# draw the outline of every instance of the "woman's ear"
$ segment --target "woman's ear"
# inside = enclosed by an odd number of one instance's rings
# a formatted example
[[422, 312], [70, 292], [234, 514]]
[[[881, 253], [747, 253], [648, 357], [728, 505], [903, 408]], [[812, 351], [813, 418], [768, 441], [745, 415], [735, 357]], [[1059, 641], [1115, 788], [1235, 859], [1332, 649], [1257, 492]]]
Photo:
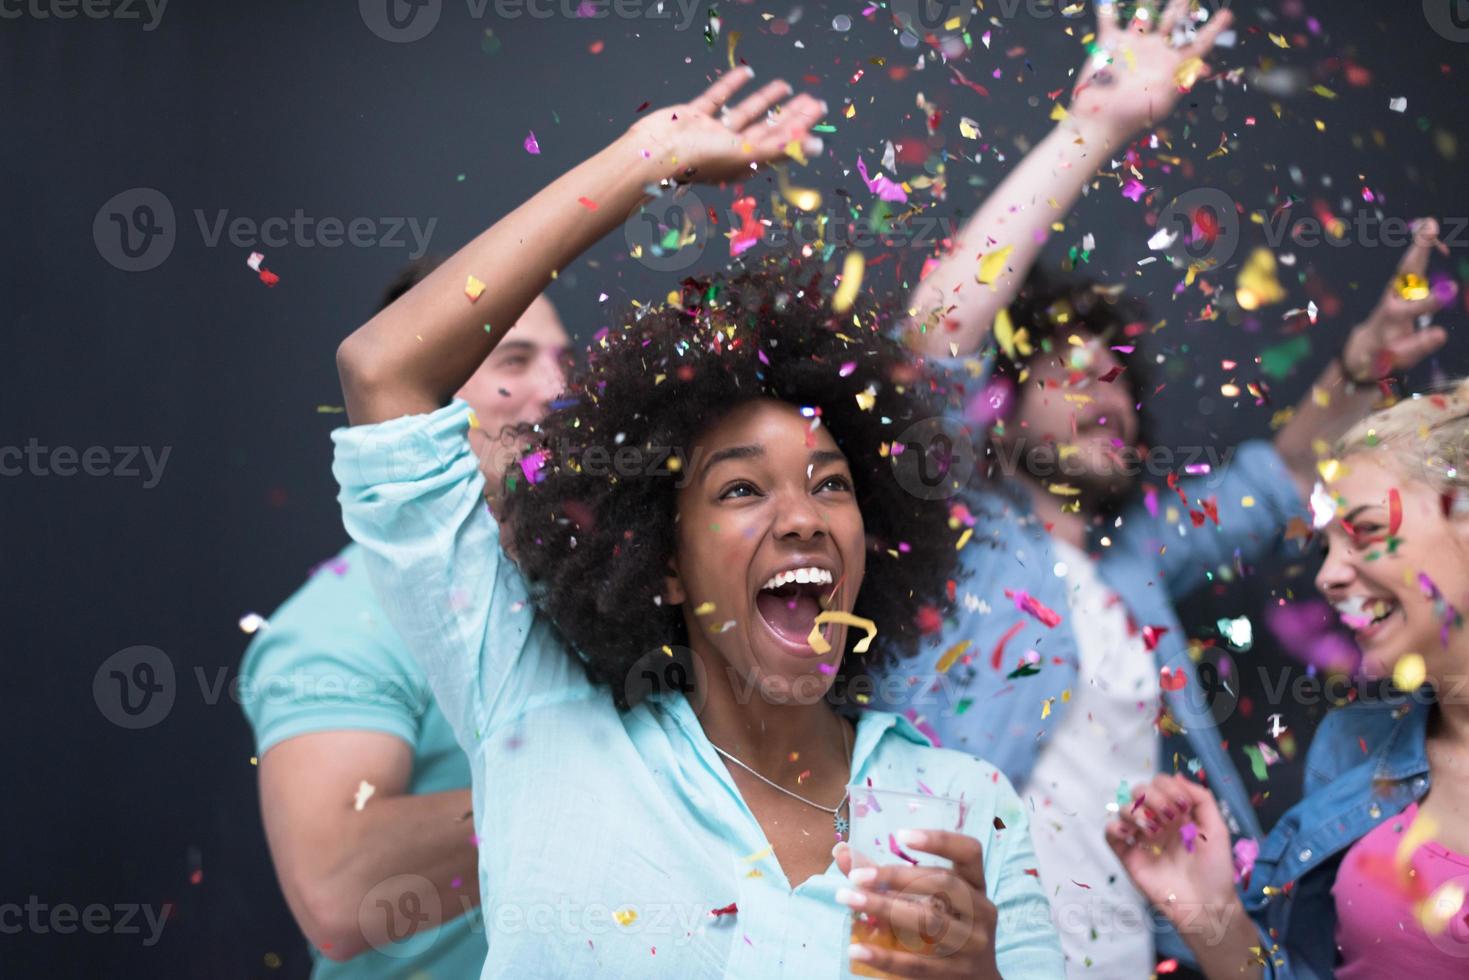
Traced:
[[675, 606], [683, 604], [687, 598], [677, 566], [676, 560], [670, 558], [668, 566], [662, 597], [664, 605]]

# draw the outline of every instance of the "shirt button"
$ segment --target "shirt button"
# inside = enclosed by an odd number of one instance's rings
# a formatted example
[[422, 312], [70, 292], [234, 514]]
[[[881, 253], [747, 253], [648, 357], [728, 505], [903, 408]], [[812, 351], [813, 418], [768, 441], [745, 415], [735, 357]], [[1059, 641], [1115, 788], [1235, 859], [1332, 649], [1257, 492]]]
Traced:
[[1310, 848], [1305, 848], [1299, 853], [1298, 857], [1301, 862], [1306, 862], [1310, 860], [1313, 853]]

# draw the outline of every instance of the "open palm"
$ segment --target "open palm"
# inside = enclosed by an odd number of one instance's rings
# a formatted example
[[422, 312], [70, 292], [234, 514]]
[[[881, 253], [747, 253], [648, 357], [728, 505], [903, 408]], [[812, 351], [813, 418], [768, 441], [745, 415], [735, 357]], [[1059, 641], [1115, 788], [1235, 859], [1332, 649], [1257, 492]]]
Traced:
[[[1191, 0], [1171, 0], [1160, 18], [1154, 12], [1122, 26], [1115, 2], [1098, 4], [1097, 55], [1089, 59], [1075, 88], [1070, 111], [1082, 124], [1101, 126], [1108, 136], [1121, 142], [1170, 114], [1192, 83], [1209, 72], [1203, 60], [1212, 50], [1220, 33], [1232, 23], [1232, 12], [1220, 10], [1186, 43], [1174, 47], [1173, 34], [1189, 20]], [[1145, 4], [1140, 13], [1154, 9]]]
[[774, 80], [733, 106], [728, 105], [738, 90], [754, 76], [750, 70], [743, 68], [725, 73], [700, 96], [687, 103], [651, 112], [631, 128], [631, 133], [655, 152], [666, 154], [672, 166], [669, 176], [681, 182], [721, 183], [750, 176], [754, 167], [788, 158], [793, 142], [800, 153], [820, 153], [821, 141], [809, 131], [826, 113], [825, 103], [806, 93], [793, 96], [793, 88], [783, 80]]

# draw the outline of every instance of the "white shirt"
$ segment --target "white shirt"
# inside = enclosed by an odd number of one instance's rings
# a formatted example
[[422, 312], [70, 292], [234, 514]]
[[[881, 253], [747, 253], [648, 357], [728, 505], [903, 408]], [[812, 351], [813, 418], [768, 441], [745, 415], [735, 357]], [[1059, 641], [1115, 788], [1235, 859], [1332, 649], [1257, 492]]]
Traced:
[[1069, 612], [1076, 637], [1079, 660], [1078, 688], [1070, 692], [1070, 704], [1054, 706], [1064, 712], [1021, 794], [1032, 808], [1032, 832], [1040, 870], [1067, 960], [1068, 977], [1137, 980], [1154, 974], [1154, 939], [1147, 903], [1134, 887], [1104, 839], [1108, 803], [1130, 800], [1131, 787], [1147, 782], [1156, 774], [1158, 743], [1155, 724], [1160, 702], [1158, 668], [1140, 632], [1130, 631], [1127, 610], [1120, 597], [1101, 581], [1095, 563], [1072, 545], [1055, 539], [1056, 575], [1067, 578]]

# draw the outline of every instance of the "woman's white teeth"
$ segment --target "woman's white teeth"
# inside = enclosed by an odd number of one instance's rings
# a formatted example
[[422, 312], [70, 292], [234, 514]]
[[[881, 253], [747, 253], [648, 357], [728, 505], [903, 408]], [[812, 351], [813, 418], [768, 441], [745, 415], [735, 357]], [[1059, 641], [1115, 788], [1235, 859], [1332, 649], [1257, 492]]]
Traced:
[[773, 576], [761, 587], [762, 591], [777, 589], [792, 583], [830, 585], [833, 581], [833, 575], [828, 570], [812, 567], [807, 567], [785, 571]]
[[1364, 623], [1369, 622], [1375, 623], [1385, 618], [1396, 608], [1396, 604], [1387, 600], [1358, 596], [1351, 596], [1334, 604], [1334, 608], [1343, 619]]

